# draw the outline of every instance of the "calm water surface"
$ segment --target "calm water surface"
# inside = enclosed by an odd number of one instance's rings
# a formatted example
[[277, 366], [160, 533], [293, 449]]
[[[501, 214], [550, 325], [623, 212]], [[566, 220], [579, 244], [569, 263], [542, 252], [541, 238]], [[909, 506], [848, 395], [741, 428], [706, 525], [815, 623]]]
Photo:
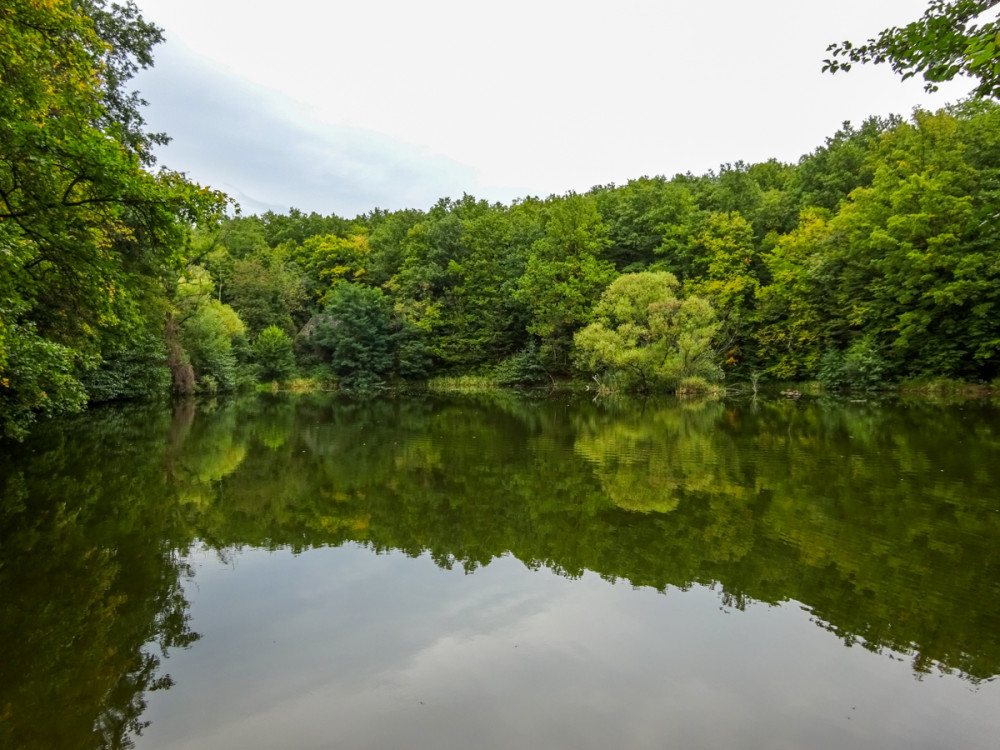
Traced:
[[320, 396], [269, 396], [207, 404], [103, 409], [41, 428], [29, 442], [0, 453], [0, 747], [185, 749], [308, 748], [997, 748], [1000, 726], [1000, 406], [986, 402], [592, 402], [491, 394], [354, 401]]

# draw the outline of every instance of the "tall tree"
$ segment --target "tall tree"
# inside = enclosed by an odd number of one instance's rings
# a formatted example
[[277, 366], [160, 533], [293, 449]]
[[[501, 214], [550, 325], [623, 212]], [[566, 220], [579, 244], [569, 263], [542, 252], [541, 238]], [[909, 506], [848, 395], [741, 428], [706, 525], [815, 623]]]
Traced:
[[[115, 120], [116, 109], [106, 103], [114, 92], [125, 102], [130, 96], [120, 88], [128, 76], [113, 73], [115, 54], [86, 10], [100, 11], [104, 4], [80, 4], [62, 0], [41, 3], [28, 0], [11, 0], [0, 8], [0, 239], [0, 348], [7, 353], [0, 360], [0, 432], [20, 435], [36, 413], [80, 408], [86, 400], [78, 377], [81, 366], [93, 365], [102, 348], [102, 331], [140, 326], [147, 315], [135, 290], [145, 286], [141, 279], [156, 280], [174, 276], [181, 264], [189, 224], [219, 212], [225, 203], [221, 195], [192, 184], [181, 175], [163, 170], [154, 176], [143, 168], [145, 148], [136, 119]], [[139, 20], [111, 10], [122, 35]], [[142, 33], [137, 32], [133, 47], [143, 49]], [[147, 51], [155, 40], [146, 36]]]
[[127, 0], [123, 4], [101, 0], [73, 0], [72, 4], [91, 20], [96, 34], [105, 45], [92, 51], [94, 66], [101, 70], [101, 104], [104, 111], [98, 122], [102, 130], [113, 132], [123, 145], [140, 157], [143, 164], [148, 167], [155, 163], [151, 146], [165, 144], [170, 140], [165, 133], [151, 133], [146, 131], [142, 108], [148, 104], [137, 92], [127, 87], [130, 80], [142, 69], [153, 66], [152, 48], [163, 41], [162, 29], [144, 19], [133, 0]]
[[509, 212], [494, 208], [474, 218], [464, 220], [462, 242], [468, 247], [468, 255], [461, 261], [450, 261], [449, 272], [454, 281], [449, 298], [449, 359], [464, 365], [473, 366], [498, 362], [518, 349], [523, 342], [527, 313], [525, 305], [514, 298], [518, 280], [524, 271], [527, 256], [526, 248], [513, 242], [513, 226]]
[[364, 389], [379, 385], [392, 369], [394, 349], [391, 310], [381, 290], [343, 282], [336, 286], [328, 297], [323, 318], [310, 336], [309, 342], [326, 352], [331, 370], [344, 387]]
[[996, 136], [998, 108], [981, 106], [968, 111], [916, 112], [913, 123], [902, 124], [883, 136], [868, 157], [871, 185], [855, 189], [834, 215], [817, 209], [804, 212], [800, 228], [780, 240], [767, 262], [773, 282], [759, 292], [761, 324], [757, 340], [774, 373], [783, 376], [815, 376], [822, 364], [827, 370], [840, 370], [838, 358], [863, 356], [891, 378], [934, 375], [988, 380], [996, 377], [1000, 363], [1000, 331], [998, 327], [1000, 255], [996, 249], [1000, 230], [995, 199], [1000, 192], [1000, 144]]
[[597, 299], [616, 274], [613, 265], [601, 257], [609, 243], [606, 226], [602, 222], [593, 197], [571, 194], [561, 198], [554, 198], [546, 210], [544, 236], [533, 243], [525, 272], [519, 283], [517, 299], [527, 306], [531, 317], [527, 330], [541, 339], [543, 356], [557, 369], [565, 369], [569, 364], [569, 355], [574, 333], [589, 321], [590, 312]]

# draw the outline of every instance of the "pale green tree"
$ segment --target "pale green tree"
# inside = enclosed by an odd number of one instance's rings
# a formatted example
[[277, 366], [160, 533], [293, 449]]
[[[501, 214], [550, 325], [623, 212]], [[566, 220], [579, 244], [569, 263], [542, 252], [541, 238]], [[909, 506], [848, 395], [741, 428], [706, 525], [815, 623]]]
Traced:
[[713, 338], [719, 329], [715, 311], [707, 300], [694, 296], [684, 298], [679, 295], [680, 286], [675, 276], [667, 272], [644, 272], [622, 275], [607, 288], [594, 311], [594, 321], [577, 333], [574, 339], [577, 365], [588, 372], [614, 374], [624, 388], [645, 391], [674, 388], [685, 378], [702, 378], [709, 382], [722, 379], [719, 354], [713, 347]]

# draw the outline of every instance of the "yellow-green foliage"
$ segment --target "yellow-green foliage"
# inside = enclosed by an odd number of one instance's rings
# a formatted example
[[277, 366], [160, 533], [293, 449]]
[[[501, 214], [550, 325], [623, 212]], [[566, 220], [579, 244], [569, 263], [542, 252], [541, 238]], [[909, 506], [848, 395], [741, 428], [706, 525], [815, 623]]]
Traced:
[[467, 375], [462, 376], [449, 377], [443, 376], [434, 378], [428, 381], [427, 386], [429, 390], [445, 391], [456, 390], [490, 390], [500, 387], [495, 379], [487, 376]]
[[576, 360], [579, 367], [591, 373], [608, 372], [615, 375], [624, 387], [643, 391], [675, 387], [683, 378], [698, 377], [717, 382], [722, 376], [718, 355], [711, 344], [718, 327], [714, 310], [707, 300], [693, 296], [685, 299], [678, 296], [679, 284], [675, 276], [666, 272], [643, 272], [622, 275], [608, 287], [594, 311], [594, 322], [575, 335]]

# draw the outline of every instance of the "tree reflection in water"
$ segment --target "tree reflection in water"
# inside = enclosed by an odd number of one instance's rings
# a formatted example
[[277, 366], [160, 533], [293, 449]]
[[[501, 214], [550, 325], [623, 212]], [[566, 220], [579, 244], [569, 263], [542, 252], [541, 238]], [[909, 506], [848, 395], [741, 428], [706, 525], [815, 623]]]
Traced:
[[801, 601], [820, 624], [847, 643], [910, 654], [917, 675], [936, 669], [976, 683], [1000, 673], [1000, 537], [998, 408], [992, 404], [767, 402], [581, 402], [493, 394], [352, 401], [335, 397], [270, 395], [214, 404], [99, 409], [77, 420], [48, 425], [23, 446], [10, 446], [0, 476], [0, 747], [127, 747], [142, 727], [146, 692], [172, 684], [160, 661], [165, 651], [195, 642], [181, 585], [189, 575], [184, 556], [196, 542], [220, 551], [247, 546], [298, 550], [350, 542], [417, 555], [428, 552], [439, 565], [473, 570], [506, 553], [574, 578], [585, 571], [655, 589], [715, 584], [725, 604], [740, 609], [750, 602]]

